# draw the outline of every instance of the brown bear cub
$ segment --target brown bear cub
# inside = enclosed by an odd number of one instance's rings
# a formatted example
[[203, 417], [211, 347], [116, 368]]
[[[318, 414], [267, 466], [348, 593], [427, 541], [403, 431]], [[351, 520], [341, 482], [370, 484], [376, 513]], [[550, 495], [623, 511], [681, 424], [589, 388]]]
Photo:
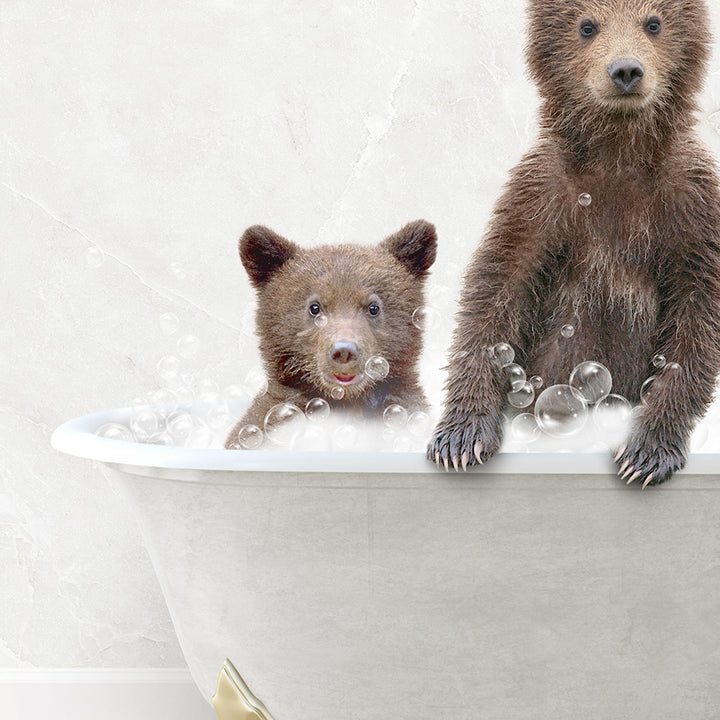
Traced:
[[[487, 348], [504, 341], [515, 347], [517, 362], [549, 384], [566, 383], [572, 368], [584, 360], [596, 360], [611, 369], [614, 391], [637, 403], [644, 379], [658, 375], [634, 416], [631, 431], [614, 458], [624, 479], [644, 484], [661, 483], [686, 463], [690, 433], [711, 402], [720, 364], [720, 195], [714, 163], [693, 132], [695, 99], [705, 76], [710, 40], [708, 13], [703, 0], [530, 0], [528, 61], [542, 98], [539, 141], [516, 167], [496, 207], [489, 231], [474, 255], [466, 273], [450, 365], [445, 408], [428, 448], [429, 459], [457, 468], [488, 460], [500, 448], [507, 377], [491, 362]], [[650, 362], [659, 353], [669, 361], [665, 370], [657, 372]], [[576, 328], [572, 338], [561, 337], [561, 328], [568, 323]]]
[[226, 448], [237, 448], [238, 431], [248, 423], [262, 428], [267, 412], [277, 404], [290, 402], [303, 411], [311, 398], [323, 398], [331, 407], [380, 418], [387, 404], [398, 403], [410, 411], [427, 409], [427, 402], [418, 380], [417, 362], [421, 354], [422, 332], [412, 321], [414, 311], [423, 305], [423, 284], [436, 255], [437, 240], [434, 225], [418, 219], [374, 247], [354, 245], [334, 245], [303, 249], [263, 226], [251, 226], [242, 236], [239, 244], [240, 258], [259, 297], [256, 320], [261, 352], [268, 381], [268, 391], [255, 398], [249, 410], [227, 437]]

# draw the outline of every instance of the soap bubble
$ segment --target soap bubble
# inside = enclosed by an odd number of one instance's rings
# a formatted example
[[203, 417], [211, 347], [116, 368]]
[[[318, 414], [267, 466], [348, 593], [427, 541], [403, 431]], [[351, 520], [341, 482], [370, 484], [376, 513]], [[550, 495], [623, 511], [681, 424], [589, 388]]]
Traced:
[[239, 384], [232, 384], [224, 388], [220, 396], [222, 402], [228, 403], [228, 402], [246, 398], [247, 394], [244, 387]]
[[512, 363], [505, 365], [504, 370], [509, 378], [510, 385], [513, 391], [521, 389], [526, 384], [526, 374], [524, 369], [519, 365], [515, 363]]
[[407, 423], [407, 430], [413, 435], [417, 437], [425, 438], [429, 431], [431, 422], [429, 415], [422, 411], [415, 411], [408, 416]]
[[314, 320], [314, 324], [319, 328], [324, 327], [328, 324], [328, 318], [325, 314], [321, 314], [317, 316], [316, 316]]
[[193, 390], [183, 385], [175, 386], [173, 391], [177, 397], [178, 403], [193, 403], [195, 395]]
[[180, 359], [173, 355], [169, 355], [160, 359], [157, 364], [157, 370], [159, 375], [162, 380], [169, 382], [179, 378], [181, 364]]
[[593, 410], [593, 419], [596, 426], [603, 431], [613, 431], [629, 421], [632, 413], [632, 407], [629, 401], [622, 396], [615, 394], [609, 394], [597, 402]]
[[244, 381], [244, 385], [250, 397], [259, 397], [266, 394], [268, 389], [268, 381], [262, 369], [258, 368], [252, 368], [245, 377]]
[[219, 431], [223, 430], [226, 431], [230, 430], [231, 426], [235, 424], [237, 418], [231, 414], [228, 407], [223, 403], [218, 403], [209, 409], [205, 416], [208, 426], [213, 429]]
[[309, 400], [305, 407], [305, 414], [307, 418], [313, 422], [323, 422], [329, 417], [330, 411], [330, 407], [327, 401], [322, 398], [317, 397]]
[[336, 428], [333, 433], [333, 442], [339, 449], [346, 450], [350, 450], [356, 445], [358, 437], [357, 429], [353, 425], [345, 424]]
[[533, 402], [535, 395], [534, 389], [530, 383], [526, 381], [521, 387], [516, 390], [510, 391], [507, 395], [508, 404], [516, 408], [524, 408], [529, 406]]
[[658, 354], [653, 357], [652, 362], [653, 366], [659, 369], [663, 368], [666, 364], [666, 360], [665, 356], [661, 354]]
[[197, 355], [200, 344], [199, 338], [191, 334], [187, 334], [180, 337], [177, 342], [177, 350], [179, 355], [184, 358], [191, 358]]
[[412, 315], [412, 322], [415, 327], [426, 332], [431, 332], [435, 330], [439, 327], [441, 319], [441, 315], [438, 310], [430, 306], [426, 306], [416, 308]]
[[571, 324], [564, 324], [561, 329], [561, 335], [566, 338], [570, 338], [574, 335], [575, 331], [575, 327]]
[[541, 432], [534, 414], [530, 413], [521, 413], [514, 418], [511, 423], [511, 435], [516, 439], [523, 442], [531, 442], [536, 439]]
[[682, 369], [681, 365], [676, 362], [668, 362], [663, 369], [663, 374], [679, 373]]
[[365, 364], [365, 374], [373, 380], [383, 380], [389, 373], [390, 367], [388, 361], [383, 357], [379, 355], [376, 355], [369, 358]]
[[538, 424], [543, 431], [554, 437], [567, 437], [581, 430], [587, 419], [588, 413], [587, 406], [584, 400], [571, 386], [559, 384], [546, 388], [536, 400], [534, 412]]
[[331, 397], [336, 400], [342, 400], [345, 394], [345, 390], [340, 386], [334, 386], [331, 391]]
[[155, 406], [154, 410], [159, 414], [166, 417], [176, 410], [178, 405], [178, 399], [176, 394], [172, 391], [166, 388], [162, 388], [151, 392], [148, 397], [151, 405]]
[[215, 396], [219, 395], [219, 386], [217, 382], [210, 378], [202, 378], [197, 385], [196, 391], [199, 396], [215, 395]]
[[171, 272], [176, 278], [180, 280], [184, 280], [187, 276], [186, 269], [178, 262], [174, 262], [170, 264], [169, 268]]
[[530, 377], [529, 381], [535, 390], [539, 390], [543, 386], [544, 382], [543, 378], [538, 375]]
[[98, 428], [95, 434], [106, 439], [127, 442], [134, 442], [134, 436], [130, 429], [124, 425], [119, 423], [107, 423]]
[[146, 441], [150, 437], [158, 433], [160, 426], [159, 420], [156, 413], [149, 409], [142, 409], [134, 413], [130, 422], [130, 427], [136, 439], [142, 442]]
[[397, 429], [404, 427], [406, 425], [408, 418], [408, 414], [406, 409], [400, 405], [393, 403], [386, 408], [383, 413], [383, 421], [386, 426], [390, 428]]
[[513, 363], [515, 355], [514, 349], [507, 343], [498, 343], [492, 347], [491, 352], [492, 357], [496, 365], [500, 367], [503, 367], [511, 363]]
[[247, 424], [242, 427], [238, 433], [237, 438], [237, 442], [242, 449], [250, 450], [257, 449], [263, 443], [263, 432], [259, 427], [253, 424]]
[[92, 269], [98, 268], [103, 264], [105, 257], [104, 253], [98, 246], [90, 246], [85, 253], [85, 260], [88, 267]]
[[643, 404], [647, 404], [648, 396], [654, 381], [658, 377], [654, 375], [647, 378], [643, 383], [640, 390], [640, 399]]
[[593, 361], [585, 361], [576, 366], [571, 373], [569, 381], [569, 385], [575, 389], [588, 404], [593, 404], [609, 394], [612, 386], [612, 379], [610, 371], [603, 364]]
[[189, 436], [193, 429], [195, 424], [191, 415], [186, 412], [177, 412], [169, 417], [167, 423], [167, 433], [174, 439], [176, 444], [183, 445]]
[[588, 193], [581, 193], [578, 198], [578, 204], [583, 207], [589, 207], [592, 202], [592, 196]]
[[154, 435], [148, 438], [145, 442], [149, 444], [161, 446], [174, 446], [174, 441], [172, 437], [171, 437], [169, 433], [165, 431]]
[[179, 328], [180, 322], [178, 317], [172, 313], [166, 313], [160, 316], [159, 324], [162, 332], [167, 335], [173, 335]]
[[459, 362], [467, 358], [469, 354], [467, 351], [461, 350], [452, 355], [450, 358], [450, 362]]
[[203, 425], [199, 425], [194, 427], [185, 442], [185, 447], [196, 449], [205, 449], [209, 448], [213, 445], [214, 439], [212, 431], [207, 427]]
[[293, 404], [287, 402], [275, 405], [269, 410], [264, 419], [264, 426], [265, 436], [272, 442], [278, 445], [288, 446], [292, 445], [300, 433], [305, 417], [301, 410]]

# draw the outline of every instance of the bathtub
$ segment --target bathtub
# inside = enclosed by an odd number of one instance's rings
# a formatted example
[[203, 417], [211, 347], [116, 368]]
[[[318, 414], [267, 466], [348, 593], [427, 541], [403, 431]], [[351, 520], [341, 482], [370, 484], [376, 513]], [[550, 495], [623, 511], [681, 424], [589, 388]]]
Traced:
[[93, 434], [105, 422], [128, 422], [129, 409], [89, 415], [62, 425], [51, 438], [57, 450], [98, 461], [101, 469], [122, 487], [137, 516], [188, 665], [202, 695], [210, 701], [226, 657], [232, 661], [252, 710], [220, 717], [283, 720], [480, 720], [642, 718], [688, 720], [720, 717], [720, 455], [697, 453], [669, 483], [642, 491], [617, 479], [607, 454], [557, 453], [502, 453], [486, 466], [461, 475], [440, 473], [418, 453], [381, 453], [194, 450], [117, 442]]

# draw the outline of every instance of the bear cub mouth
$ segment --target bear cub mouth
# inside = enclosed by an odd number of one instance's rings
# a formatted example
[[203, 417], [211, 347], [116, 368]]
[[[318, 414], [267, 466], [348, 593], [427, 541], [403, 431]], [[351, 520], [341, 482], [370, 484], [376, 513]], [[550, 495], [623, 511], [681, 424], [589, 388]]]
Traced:
[[334, 373], [332, 377], [338, 384], [343, 385], [349, 385], [358, 382], [362, 379], [362, 374], [338, 373]]

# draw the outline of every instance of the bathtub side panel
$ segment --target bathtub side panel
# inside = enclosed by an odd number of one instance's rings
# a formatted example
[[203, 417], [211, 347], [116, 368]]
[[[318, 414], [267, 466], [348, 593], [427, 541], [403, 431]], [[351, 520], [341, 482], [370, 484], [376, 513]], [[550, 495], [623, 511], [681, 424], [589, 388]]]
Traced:
[[139, 515], [187, 660], [204, 695], [209, 698], [225, 656], [231, 659], [247, 683], [278, 720], [375, 720], [381, 716], [406, 720], [435, 720], [439, 715], [463, 720], [492, 719], [645, 717], [678, 720], [714, 717], [720, 706], [720, 632], [717, 627], [720, 587], [720, 492], [703, 480], [684, 491], [679, 484], [650, 493], [624, 490], [614, 478], [554, 482], [543, 479], [487, 478], [471, 483], [416, 482], [400, 488], [395, 478], [368, 484], [348, 475], [345, 488], [290, 483], [213, 486], [153, 480], [125, 475], [123, 481]]

